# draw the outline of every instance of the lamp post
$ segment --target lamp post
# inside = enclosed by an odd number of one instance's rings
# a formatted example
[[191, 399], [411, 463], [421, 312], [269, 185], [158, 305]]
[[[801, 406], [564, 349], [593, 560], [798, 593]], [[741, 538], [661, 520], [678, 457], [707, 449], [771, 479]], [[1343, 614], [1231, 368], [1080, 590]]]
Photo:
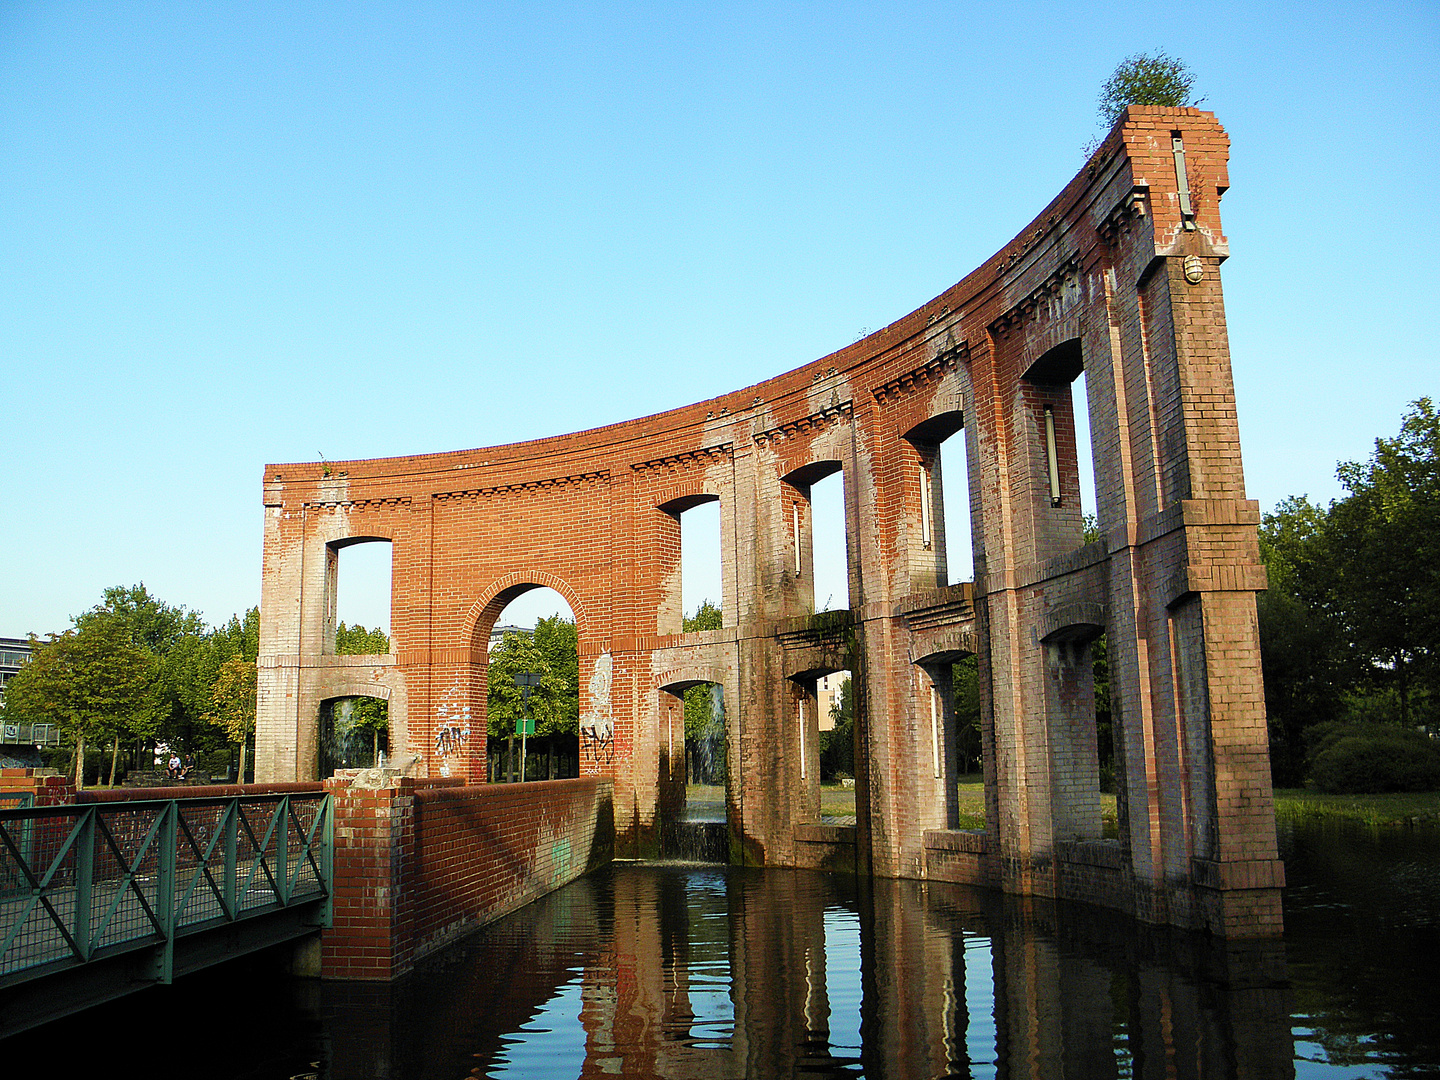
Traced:
[[522, 714], [517, 720], [517, 732], [522, 738], [522, 753], [520, 773], [520, 782], [525, 783], [525, 773], [527, 736], [534, 732], [534, 721], [528, 714], [528, 700], [532, 690], [541, 684], [542, 673], [520, 672], [515, 675], [515, 681], [522, 694]]

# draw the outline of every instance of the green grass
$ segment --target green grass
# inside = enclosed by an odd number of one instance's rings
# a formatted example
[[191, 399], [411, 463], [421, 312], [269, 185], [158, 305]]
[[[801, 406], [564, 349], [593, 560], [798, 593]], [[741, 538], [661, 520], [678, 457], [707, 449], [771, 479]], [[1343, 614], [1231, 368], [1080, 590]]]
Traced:
[[1374, 826], [1415, 825], [1440, 826], [1440, 792], [1329, 795], [1306, 789], [1275, 789], [1275, 809], [1277, 820], [1284, 821], [1319, 820], [1346, 821]]
[[[976, 830], [985, 828], [985, 809], [983, 781], [977, 776], [968, 776], [957, 782], [958, 812], [957, 829]], [[824, 818], [853, 818], [855, 813], [854, 789], [845, 789], [838, 785], [826, 785], [821, 787], [821, 813]], [[1101, 820], [1107, 827], [1107, 833], [1112, 835], [1117, 818], [1116, 801], [1114, 794], [1101, 794]]]
[[[1423, 825], [1440, 827], [1440, 792], [1355, 795], [1328, 795], [1304, 789], [1275, 789], [1275, 810], [1278, 821], [1321, 819], [1356, 822], [1374, 826], [1395, 825]], [[983, 829], [985, 822], [983, 782], [978, 776], [967, 776], [958, 781], [959, 829]], [[825, 819], [853, 820], [855, 813], [855, 791], [837, 784], [821, 786], [821, 814]], [[1116, 797], [1112, 794], [1101, 794], [1101, 816], [1108, 835], [1113, 835], [1117, 820]], [[721, 803], [725, 797], [723, 787], [691, 787], [691, 796]]]

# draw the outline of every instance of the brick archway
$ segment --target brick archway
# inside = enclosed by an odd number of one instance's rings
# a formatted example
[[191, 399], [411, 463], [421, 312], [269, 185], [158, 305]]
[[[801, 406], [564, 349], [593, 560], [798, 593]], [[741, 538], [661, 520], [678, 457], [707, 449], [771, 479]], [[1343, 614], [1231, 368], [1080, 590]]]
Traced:
[[[372, 679], [403, 693], [416, 773], [431, 775], [463, 767], [434, 747], [438, 731], [465, 731], [485, 690], [483, 635], [513, 590], [546, 584], [570, 603], [581, 642], [582, 725], [595, 744], [586, 768], [613, 776], [619, 853], [644, 856], [658, 847], [659, 690], [683, 672], [722, 672], [735, 735], [732, 765], [744, 784], [729, 849], [763, 865], [834, 866], [849, 859], [861, 873], [970, 881], [1118, 906], [1154, 921], [1236, 934], [1278, 932], [1279, 886], [1253, 598], [1265, 584], [1256, 541], [1259, 507], [1245, 498], [1218, 269], [1229, 253], [1218, 210], [1228, 182], [1228, 138], [1209, 113], [1133, 106], [1079, 174], [1011, 242], [953, 286], [873, 335], [759, 384], [663, 414], [533, 442], [416, 457], [267, 466], [258, 777], [292, 780], [310, 768], [314, 704], [342, 659], [324, 655], [325, 551], [347, 536], [392, 539], [394, 657], [364, 658]], [[830, 666], [855, 672], [857, 825], [847, 833], [817, 829], [798, 795], [811, 747], [797, 728], [790, 676]], [[951, 765], [936, 752], [932, 660], [973, 650], [981, 676], [988, 814], [983, 837], [950, 835]], [[1083, 669], [1086, 640], [1105, 626], [1126, 830], [1108, 841], [1068, 808], [1088, 764], [1064, 736], [1094, 713]], [[700, 497], [720, 501], [724, 628], [684, 634], [676, 611], [680, 531], [673, 511]], [[834, 461], [844, 470], [850, 610], [815, 614], [803, 488]], [[964, 426], [975, 582], [949, 586], [935, 511], [934, 447]], [[1078, 496], [1080, 453], [1094, 459], [1101, 540], [1086, 544]], [[1092, 446], [1076, 446], [1076, 407], [1089, 410]], [[1073, 402], [1069, 382], [1084, 372], [1087, 400]]]
[[516, 599], [535, 588], [548, 588], [560, 595], [568, 605], [575, 620], [577, 635], [582, 641], [591, 639], [593, 635], [583, 607], [570, 584], [561, 578], [543, 571], [521, 572], [509, 573], [488, 585], [470, 608], [460, 625], [472, 628], [469, 641], [471, 650], [488, 648], [489, 633], [505, 608]]

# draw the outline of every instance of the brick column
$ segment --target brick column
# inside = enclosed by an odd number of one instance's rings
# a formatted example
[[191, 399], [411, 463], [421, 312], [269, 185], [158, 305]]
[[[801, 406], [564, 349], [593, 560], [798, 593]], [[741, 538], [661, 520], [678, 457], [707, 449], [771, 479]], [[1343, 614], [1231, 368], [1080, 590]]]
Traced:
[[406, 870], [413, 862], [406, 848], [414, 843], [412, 786], [401, 787], [398, 778], [390, 778], [386, 787], [354, 787], [345, 775], [326, 780], [325, 787], [334, 797], [334, 875], [333, 926], [323, 934], [321, 975], [326, 979], [390, 980], [409, 968], [412, 937], [406, 931]]

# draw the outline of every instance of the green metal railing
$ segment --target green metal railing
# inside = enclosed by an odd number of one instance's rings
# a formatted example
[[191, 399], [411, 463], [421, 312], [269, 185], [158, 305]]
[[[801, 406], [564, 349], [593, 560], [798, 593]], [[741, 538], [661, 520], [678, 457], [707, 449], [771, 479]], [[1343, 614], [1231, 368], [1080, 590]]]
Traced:
[[156, 981], [170, 982], [176, 939], [301, 905], [316, 905], [315, 925], [329, 925], [332, 887], [332, 797], [320, 791], [172, 800], [137, 800], [42, 808], [0, 809], [0, 988], [132, 950], [154, 949]]

